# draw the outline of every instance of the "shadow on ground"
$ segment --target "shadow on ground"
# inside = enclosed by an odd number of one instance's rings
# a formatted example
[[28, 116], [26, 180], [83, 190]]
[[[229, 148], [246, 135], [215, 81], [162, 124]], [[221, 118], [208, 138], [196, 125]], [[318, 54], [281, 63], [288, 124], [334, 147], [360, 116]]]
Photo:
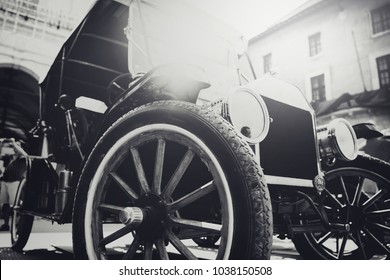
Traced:
[[0, 259], [3, 260], [73, 260], [73, 255], [71, 253], [53, 248], [53, 250], [43, 249], [38, 249], [20, 252], [15, 251], [10, 248], [0, 248]]

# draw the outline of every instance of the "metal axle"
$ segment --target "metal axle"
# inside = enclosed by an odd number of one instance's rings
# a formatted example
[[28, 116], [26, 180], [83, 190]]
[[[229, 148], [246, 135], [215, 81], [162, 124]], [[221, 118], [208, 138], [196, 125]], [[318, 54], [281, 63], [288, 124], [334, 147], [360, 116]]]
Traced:
[[119, 218], [120, 222], [126, 225], [138, 226], [139, 225], [142, 223], [145, 217], [144, 212], [141, 208], [137, 207], [127, 207], [122, 210], [121, 210], [119, 214]]

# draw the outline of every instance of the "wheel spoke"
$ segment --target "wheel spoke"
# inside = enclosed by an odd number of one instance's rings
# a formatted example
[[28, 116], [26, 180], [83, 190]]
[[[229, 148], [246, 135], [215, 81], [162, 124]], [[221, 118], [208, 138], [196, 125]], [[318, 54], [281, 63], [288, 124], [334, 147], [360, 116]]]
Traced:
[[144, 260], [150, 260], [152, 259], [153, 245], [151, 242], [146, 242], [144, 245]]
[[155, 166], [154, 171], [153, 192], [158, 195], [161, 194], [161, 183], [162, 179], [163, 167], [165, 152], [165, 146], [166, 142], [162, 139], [159, 139], [158, 141], [156, 155]]
[[184, 228], [188, 228], [195, 229], [199, 230], [203, 232], [218, 233], [220, 233], [223, 225], [211, 223], [185, 219], [173, 217], [170, 217], [170, 218], [172, 225], [177, 226]]
[[358, 242], [354, 236], [353, 235], [352, 233], [350, 236], [349, 236], [352, 241], [357, 245], [359, 244], [356, 242]]
[[163, 195], [165, 199], [166, 199], [170, 198], [175, 189], [191, 162], [194, 156], [195, 155], [193, 151], [189, 149], [184, 156], [179, 165], [172, 176], [165, 189], [164, 190]]
[[150, 192], [150, 190], [146, 177], [141, 160], [138, 149], [132, 147], [131, 152], [133, 160], [137, 173], [138, 180], [142, 191], [144, 192], [142, 193], [146, 193]]
[[345, 233], [347, 234], [344, 234], [342, 242], [339, 251], [338, 249], [338, 254], [337, 258], [339, 259], [343, 259], [345, 248], [348, 238], [349, 233]]
[[390, 232], [390, 227], [389, 227], [385, 225], [370, 221], [367, 221], [367, 225], [369, 224], [376, 227], [386, 231]]
[[99, 243], [100, 246], [104, 246], [120, 238], [134, 230], [134, 227], [132, 226], [125, 226], [120, 229], [109, 235], [101, 240]]
[[337, 234], [336, 239], [336, 249], [335, 253], [336, 251], [339, 255], [339, 251], [340, 246], [339, 242], [340, 244], [339, 240], [339, 236]]
[[164, 243], [164, 239], [162, 238], [161, 238], [157, 240], [155, 244], [160, 257], [163, 260], [169, 260], [169, 257], [167, 252], [166, 247]]
[[339, 208], [343, 208], [344, 206], [343, 204], [330, 193], [328, 189], [325, 189], [324, 192], [325, 192], [329, 195], [328, 196], [334, 204], [335, 203]]
[[360, 253], [362, 257], [362, 259], [367, 259], [367, 256], [365, 252], [364, 245], [361, 238], [361, 234], [358, 230], [357, 233], [357, 240], [355, 242], [357, 245], [359, 249]]
[[382, 210], [376, 210], [364, 213], [367, 215], [370, 216], [374, 216], [389, 215], [390, 213], [390, 209], [386, 209]]
[[342, 187], [342, 191], [343, 190], [346, 202], [346, 203], [349, 207], [351, 204], [349, 196], [347, 192], [344, 180], [342, 176], [340, 176], [340, 182]]
[[382, 189], [377, 192], [371, 197], [366, 201], [363, 204], [363, 211], [364, 211], [374, 204], [377, 201], [385, 195], [385, 193]]
[[322, 244], [334, 235], [334, 233], [332, 232], [327, 232], [326, 234], [321, 237], [321, 238], [317, 240], [317, 242], [320, 246]]
[[168, 213], [174, 212], [175, 211], [199, 199], [203, 197], [211, 192], [216, 189], [215, 184], [214, 186], [213, 181], [210, 182], [195, 190], [181, 198], [168, 205]]
[[169, 240], [176, 249], [183, 255], [188, 259], [192, 260], [196, 260], [197, 258], [181, 241], [173, 232], [169, 231], [167, 231], [167, 236]]
[[363, 185], [363, 183], [365, 179], [364, 177], [359, 177], [358, 184], [356, 188], [356, 189], [352, 203], [353, 206], [358, 206], [360, 199], [362, 191]]
[[125, 260], [133, 259], [133, 258], [137, 251], [139, 247], [141, 242], [140, 238], [136, 235], [133, 241], [123, 258]]
[[138, 194], [123, 180], [115, 173], [114, 172], [110, 172], [109, 175], [117, 184], [125, 193], [132, 201], [136, 201], [134, 200], [138, 199]]
[[119, 206], [107, 204], [105, 204], [104, 203], [99, 205], [98, 209], [103, 211], [112, 213], [116, 214], [120, 214], [118, 213], [124, 209], [124, 208]]
[[387, 254], [390, 254], [390, 249], [384, 245], [381, 241], [376, 238], [374, 234], [369, 231], [368, 229], [364, 229], [364, 232], [370, 236], [375, 242], [387, 252]]

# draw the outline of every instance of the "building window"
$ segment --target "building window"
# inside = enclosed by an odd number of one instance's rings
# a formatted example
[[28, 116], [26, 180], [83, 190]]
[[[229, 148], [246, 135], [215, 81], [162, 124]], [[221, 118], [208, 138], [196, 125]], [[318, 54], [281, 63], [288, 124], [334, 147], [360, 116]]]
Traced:
[[386, 5], [386, 6], [381, 7], [372, 11], [371, 12], [372, 26], [373, 30], [373, 34], [375, 34], [390, 30], [390, 5]]
[[324, 75], [325, 74], [322, 74], [311, 78], [311, 83], [312, 97], [313, 101], [316, 101], [321, 102], [326, 100], [325, 84]]
[[272, 63], [272, 54], [270, 53], [264, 56], [263, 57], [263, 63], [264, 69], [264, 73], [267, 73], [271, 71]]
[[376, 59], [379, 77], [380, 86], [381, 88], [388, 87], [390, 86], [390, 53], [389, 55], [383, 56]]
[[309, 35], [308, 41], [309, 39], [309, 45], [310, 57], [312, 57], [317, 55], [322, 52], [321, 41], [321, 33], [317, 33], [310, 36]]

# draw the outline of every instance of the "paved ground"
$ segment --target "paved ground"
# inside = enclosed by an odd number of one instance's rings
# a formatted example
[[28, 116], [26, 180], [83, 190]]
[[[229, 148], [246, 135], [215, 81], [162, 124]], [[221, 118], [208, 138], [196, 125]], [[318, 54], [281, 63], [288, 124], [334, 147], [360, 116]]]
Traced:
[[[0, 260], [23, 260], [66, 260], [73, 259], [71, 233], [71, 224], [62, 225], [54, 224], [52, 226], [51, 222], [35, 219], [33, 229], [28, 242], [23, 252], [19, 253], [14, 252], [10, 247], [10, 232], [0, 232]], [[300, 259], [299, 255], [296, 251], [293, 244], [288, 240], [280, 240], [274, 237], [273, 248], [271, 258], [276, 260], [285, 259]]]

